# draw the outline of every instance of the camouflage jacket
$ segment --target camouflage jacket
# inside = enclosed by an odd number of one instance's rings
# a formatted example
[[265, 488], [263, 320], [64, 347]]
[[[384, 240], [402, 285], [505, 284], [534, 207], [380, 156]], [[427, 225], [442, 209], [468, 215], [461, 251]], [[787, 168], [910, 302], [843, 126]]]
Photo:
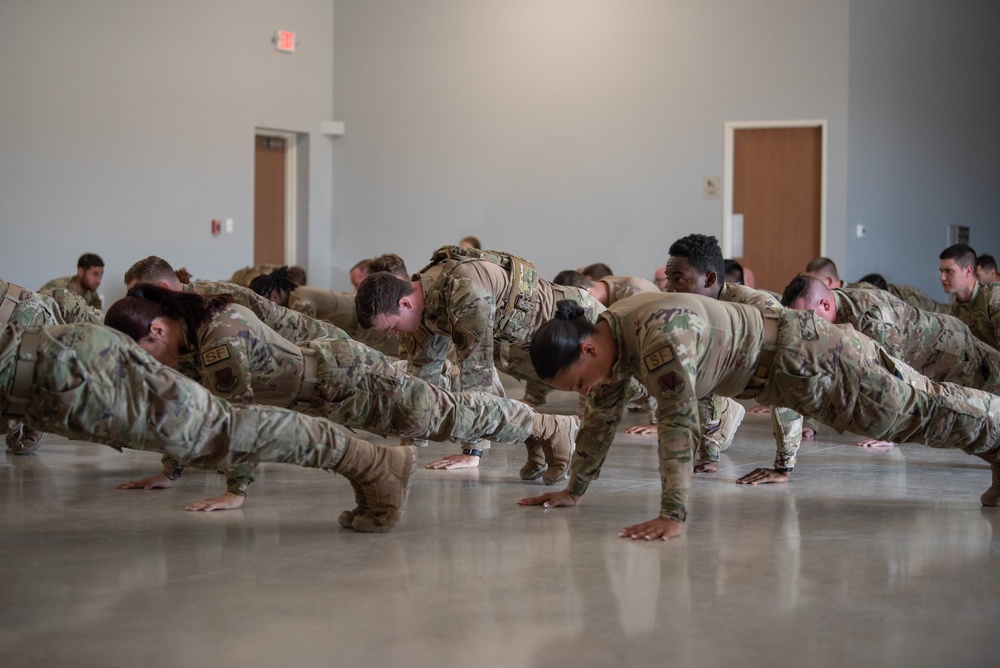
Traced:
[[13, 284], [0, 280], [0, 306], [8, 305], [4, 312], [11, 310], [4, 322], [0, 322], [0, 327], [8, 322], [19, 324], [23, 328], [36, 327], [66, 323], [57, 305], [52, 298]]
[[184, 291], [203, 295], [230, 294], [235, 298], [236, 303], [249, 309], [267, 326], [292, 343], [301, 344], [317, 338], [348, 338], [346, 332], [331, 323], [316, 319], [283, 307], [242, 286], [227, 282], [218, 282], [200, 281], [184, 286]]
[[70, 290], [59, 288], [48, 288], [40, 291], [41, 295], [48, 297], [52, 300], [56, 307], [63, 323], [85, 323], [103, 324], [105, 314], [100, 309], [92, 306], [76, 293]]
[[698, 409], [698, 399], [714, 393], [724, 396], [736, 396], [743, 392], [754, 373], [762, 342], [763, 318], [759, 309], [743, 305], [731, 304], [696, 295], [657, 292], [635, 296], [613, 306], [599, 316], [598, 321], [609, 324], [616, 344], [617, 356], [610, 382], [589, 395], [571, 469], [567, 491], [580, 495], [599, 474], [621, 417], [627, 386], [631, 378], [638, 380], [657, 401], [657, 425], [660, 474], [662, 483], [661, 516], [683, 521], [687, 513], [686, 504], [692, 472], [693, 447], [700, 441], [702, 430]]
[[[907, 363], [920, 373], [938, 382], [953, 382], [969, 387], [983, 388], [987, 379], [1000, 373], [1000, 354], [975, 337], [967, 325], [953, 316], [919, 309], [880, 289], [851, 289], [834, 289], [837, 323], [849, 323], [860, 332], [882, 345], [889, 354]], [[1000, 379], [994, 378], [996, 384]]]
[[640, 277], [628, 276], [608, 276], [598, 281], [607, 285], [608, 295], [608, 304], [609, 306], [622, 299], [639, 294], [650, 292], [660, 292], [659, 288], [651, 281]]
[[[449, 343], [454, 343], [460, 374], [461, 391], [476, 391], [492, 392], [495, 358], [504, 361], [502, 350], [513, 342], [500, 340], [495, 329], [498, 305], [511, 290], [510, 273], [495, 263], [482, 260], [459, 262], [446, 260], [430, 267], [418, 276], [424, 296], [424, 311], [420, 331], [403, 338], [408, 354], [408, 371], [438, 385], [442, 384], [443, 367]], [[541, 323], [551, 318], [556, 298], [569, 297], [589, 306], [592, 313], [603, 308], [582, 289], [560, 286], [556, 291], [548, 281], [539, 279], [533, 295], [528, 296], [533, 314], [529, 333], [513, 345], [528, 344], [531, 335]]]
[[719, 300], [727, 302], [744, 304], [754, 306], [761, 309], [778, 310], [783, 308], [779, 299], [775, 297], [772, 293], [738, 284], [725, 283], [719, 294]]
[[996, 349], [1000, 349], [1000, 283], [984, 284], [977, 282], [969, 303], [961, 303], [956, 299], [951, 302], [951, 314], [958, 318], [968, 325], [974, 335]]
[[233, 403], [246, 405], [254, 403], [286, 407], [293, 405], [301, 385], [304, 369], [303, 354], [301, 349], [269, 328], [247, 308], [234, 304], [225, 308], [198, 328], [196, 340], [188, 342], [178, 365], [178, 370], [185, 375], [198, 381], [216, 395]]
[[102, 311], [102, 302], [99, 295], [96, 291], [84, 289], [80, 284], [78, 276], [75, 275], [51, 280], [42, 286], [41, 290], [48, 290], [54, 288], [60, 288], [68, 290], [80, 296], [90, 306]]

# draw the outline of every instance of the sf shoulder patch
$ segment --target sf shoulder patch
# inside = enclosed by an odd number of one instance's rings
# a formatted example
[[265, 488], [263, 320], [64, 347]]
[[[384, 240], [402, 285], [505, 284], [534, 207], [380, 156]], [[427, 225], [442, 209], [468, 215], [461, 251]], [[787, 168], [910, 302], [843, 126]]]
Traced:
[[228, 346], [222, 345], [211, 349], [202, 353], [202, 362], [204, 366], [209, 366], [226, 360], [231, 357]]
[[664, 346], [644, 357], [643, 361], [647, 371], [652, 371], [671, 362], [675, 359], [674, 353], [670, 344], [665, 344]]

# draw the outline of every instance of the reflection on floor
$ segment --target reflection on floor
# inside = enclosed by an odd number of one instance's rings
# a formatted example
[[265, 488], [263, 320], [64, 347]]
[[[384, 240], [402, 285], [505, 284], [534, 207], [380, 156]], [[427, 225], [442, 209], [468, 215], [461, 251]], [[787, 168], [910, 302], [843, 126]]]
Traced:
[[[387, 535], [366, 535], [339, 528], [335, 517], [354, 502], [349, 484], [333, 474], [279, 465], [264, 465], [243, 509], [205, 514], [183, 512], [184, 504], [218, 493], [224, 484], [216, 474], [191, 471], [169, 491], [119, 491], [116, 483], [157, 472], [159, 457], [51, 438], [33, 457], [0, 457], [1, 570], [0, 665], [56, 667], [315, 666], [498, 666], [996, 666], [1000, 631], [1000, 509], [981, 509], [978, 498], [991, 481], [987, 465], [962, 453], [909, 445], [888, 450], [859, 449], [856, 438], [824, 430], [804, 447], [791, 485], [735, 486], [735, 478], [774, 459], [769, 419], [749, 414], [717, 473], [695, 477], [685, 536], [667, 543], [633, 542], [616, 537], [622, 527], [657, 515], [660, 489], [654, 437], [621, 434], [642, 415], [626, 414], [602, 475], [575, 509], [518, 508], [514, 500], [552, 489], [518, 480], [524, 446], [493, 445], [477, 471], [418, 471], [405, 518]], [[555, 392], [545, 410], [568, 413], [575, 411], [576, 395]], [[459, 450], [454, 444], [432, 444], [418, 453], [422, 463]]]

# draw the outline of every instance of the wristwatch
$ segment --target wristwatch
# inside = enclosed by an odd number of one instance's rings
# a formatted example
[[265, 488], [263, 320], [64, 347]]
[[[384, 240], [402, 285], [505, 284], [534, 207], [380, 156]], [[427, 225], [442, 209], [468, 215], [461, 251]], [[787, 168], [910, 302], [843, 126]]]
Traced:
[[482, 450], [470, 448], [466, 448], [462, 450], [462, 454], [466, 455], [475, 456], [481, 458], [483, 453]]

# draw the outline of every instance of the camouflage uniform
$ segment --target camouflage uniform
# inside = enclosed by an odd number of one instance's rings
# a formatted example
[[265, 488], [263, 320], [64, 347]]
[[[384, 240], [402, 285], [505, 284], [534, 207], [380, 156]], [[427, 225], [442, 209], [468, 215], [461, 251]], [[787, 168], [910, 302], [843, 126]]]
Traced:
[[365, 330], [358, 325], [354, 306], [355, 293], [340, 293], [326, 289], [308, 286], [301, 286], [290, 292], [288, 300], [288, 308], [317, 319], [329, 322], [342, 329], [352, 338], [387, 355], [399, 356], [400, 346], [398, 338], [390, 334], [373, 330]]
[[221, 294], [229, 294], [233, 296], [236, 303], [248, 308], [265, 324], [287, 340], [297, 344], [305, 343], [316, 338], [347, 338], [348, 334], [332, 323], [307, 316], [298, 312], [285, 308], [245, 287], [227, 282], [218, 282], [200, 281], [195, 283], [184, 285], [184, 291], [206, 296]]
[[846, 430], [888, 440], [924, 442], [935, 447], [957, 447], [991, 461], [1000, 460], [1000, 398], [981, 391], [930, 382], [890, 356], [873, 341], [851, 329], [835, 326], [809, 312], [784, 309], [767, 315], [759, 309], [686, 294], [648, 294], [617, 304], [599, 317], [609, 325], [619, 354], [612, 370], [611, 381], [590, 394], [567, 491], [580, 496], [598, 476], [617, 427], [627, 382], [637, 377], [658, 400], [660, 473], [662, 482], [661, 517], [684, 521], [692, 468], [692, 448], [701, 429], [696, 400], [711, 393], [755, 399], [764, 404], [789, 407], [804, 415], [814, 417], [842, 432]]
[[51, 280], [42, 286], [41, 290], [48, 290], [54, 288], [60, 288], [68, 290], [80, 296], [90, 306], [102, 311], [102, 302], [100, 296], [96, 291], [82, 288], [78, 276], [74, 275]]
[[[51, 288], [39, 293], [0, 280], [0, 327], [10, 321], [24, 328], [79, 322], [103, 323], [103, 314], [100, 310], [90, 307], [77, 293], [61, 288]], [[45, 435], [26, 426], [18, 420], [8, 420], [5, 441], [8, 448], [17, 455], [26, 455], [37, 449], [41, 444]]]
[[953, 316], [918, 309], [884, 291], [876, 289], [833, 289], [837, 322], [851, 324], [856, 329], [883, 346], [889, 354], [905, 362], [920, 373], [935, 381], [952, 383], [1000, 395], [1000, 353], [975, 337], [967, 325]]
[[597, 281], [606, 285], [608, 290], [608, 306], [613, 304], [622, 299], [638, 294], [650, 292], [660, 292], [659, 288], [651, 281], [640, 277], [628, 276], [609, 276]]
[[[942, 313], [950, 313], [950, 304], [939, 302], [914, 286], [888, 284], [886, 291], [902, 301], [920, 310]], [[841, 287], [849, 289], [882, 289], [875, 285], [867, 282], [859, 282], [857, 283], [846, 283]]]
[[[257, 406], [238, 408], [209, 393], [206, 389], [159, 363], [126, 336], [109, 328], [92, 324], [60, 325], [32, 331], [31, 337], [17, 325], [0, 327], [0, 415], [17, 417], [34, 428], [115, 447], [164, 452], [180, 461], [203, 468], [272, 461], [339, 471], [350, 478], [360, 502], [345, 525], [364, 531], [381, 531], [389, 527], [376, 517], [355, 520], [362, 506], [375, 497], [359, 485], [379, 482], [357, 475], [363, 457], [357, 457], [359, 441], [332, 422], [280, 408]], [[364, 443], [376, 462], [367, 469], [373, 471], [379, 460], [394, 459], [388, 452], [398, 448], [378, 448]], [[401, 474], [404, 498], [408, 473]], [[30, 340], [37, 342], [37, 350], [32, 352]]]
[[[804, 422], [803, 417], [791, 409], [778, 406], [771, 411], [772, 431], [776, 441], [776, 450], [774, 468], [780, 471], [789, 471], [795, 467], [797, 452], [801, 444]], [[760, 309], [771, 311], [782, 309], [780, 298], [776, 298], [772, 293], [738, 284], [724, 284], [719, 296], [720, 301], [750, 305]], [[713, 395], [707, 407], [702, 399], [699, 405], [703, 412], [702, 418], [706, 425], [720, 422], [727, 402], [733, 403], [732, 399]], [[720, 454], [712, 449], [718, 441], [731, 440], [732, 434], [719, 433], [712, 438], [706, 439], [708, 450], [701, 454], [701, 458], [717, 462]]]
[[261, 275], [269, 274], [284, 265], [270, 264], [261, 264], [263, 265], [249, 266], [235, 271], [229, 280], [229, 282], [248, 288], [252, 280]]
[[[522, 403], [479, 392], [454, 394], [407, 374], [381, 353], [349, 338], [313, 340], [301, 348], [274, 333], [246, 308], [232, 304], [199, 328], [196, 340], [182, 356], [177, 370], [201, 383], [214, 394], [238, 405], [263, 404], [294, 408], [354, 428], [363, 429], [380, 435], [463, 441], [491, 438], [508, 443], [525, 442], [532, 434], [533, 411]], [[227, 491], [243, 497], [254, 477], [246, 465], [227, 472]], [[165, 457], [163, 474], [175, 480], [183, 471], [176, 461]]]
[[973, 334], [994, 348], [1000, 350], [1000, 283], [984, 284], [977, 282], [969, 302], [963, 303], [955, 299], [951, 303], [951, 315], [957, 317], [969, 326]]
[[531, 363], [528, 351], [531, 335], [539, 325], [552, 317], [555, 303], [565, 298], [581, 304], [592, 322], [603, 308], [590, 294], [580, 288], [555, 285], [539, 277], [533, 293], [524, 301], [533, 312], [532, 319], [516, 341], [505, 339], [494, 329], [499, 315], [513, 287], [510, 272], [497, 264], [484, 260], [458, 261], [444, 260], [427, 268], [418, 275], [424, 298], [424, 311], [420, 331], [402, 338], [407, 349], [410, 372], [430, 382], [439, 384], [449, 343], [454, 342], [461, 373], [461, 391], [492, 391], [494, 364], [517, 379], [540, 381]]
[[49, 288], [39, 291], [40, 295], [50, 298], [55, 304], [62, 321], [57, 324], [89, 323], [102, 324], [104, 316], [103, 311], [90, 305], [86, 300], [73, 291], [61, 288]]

